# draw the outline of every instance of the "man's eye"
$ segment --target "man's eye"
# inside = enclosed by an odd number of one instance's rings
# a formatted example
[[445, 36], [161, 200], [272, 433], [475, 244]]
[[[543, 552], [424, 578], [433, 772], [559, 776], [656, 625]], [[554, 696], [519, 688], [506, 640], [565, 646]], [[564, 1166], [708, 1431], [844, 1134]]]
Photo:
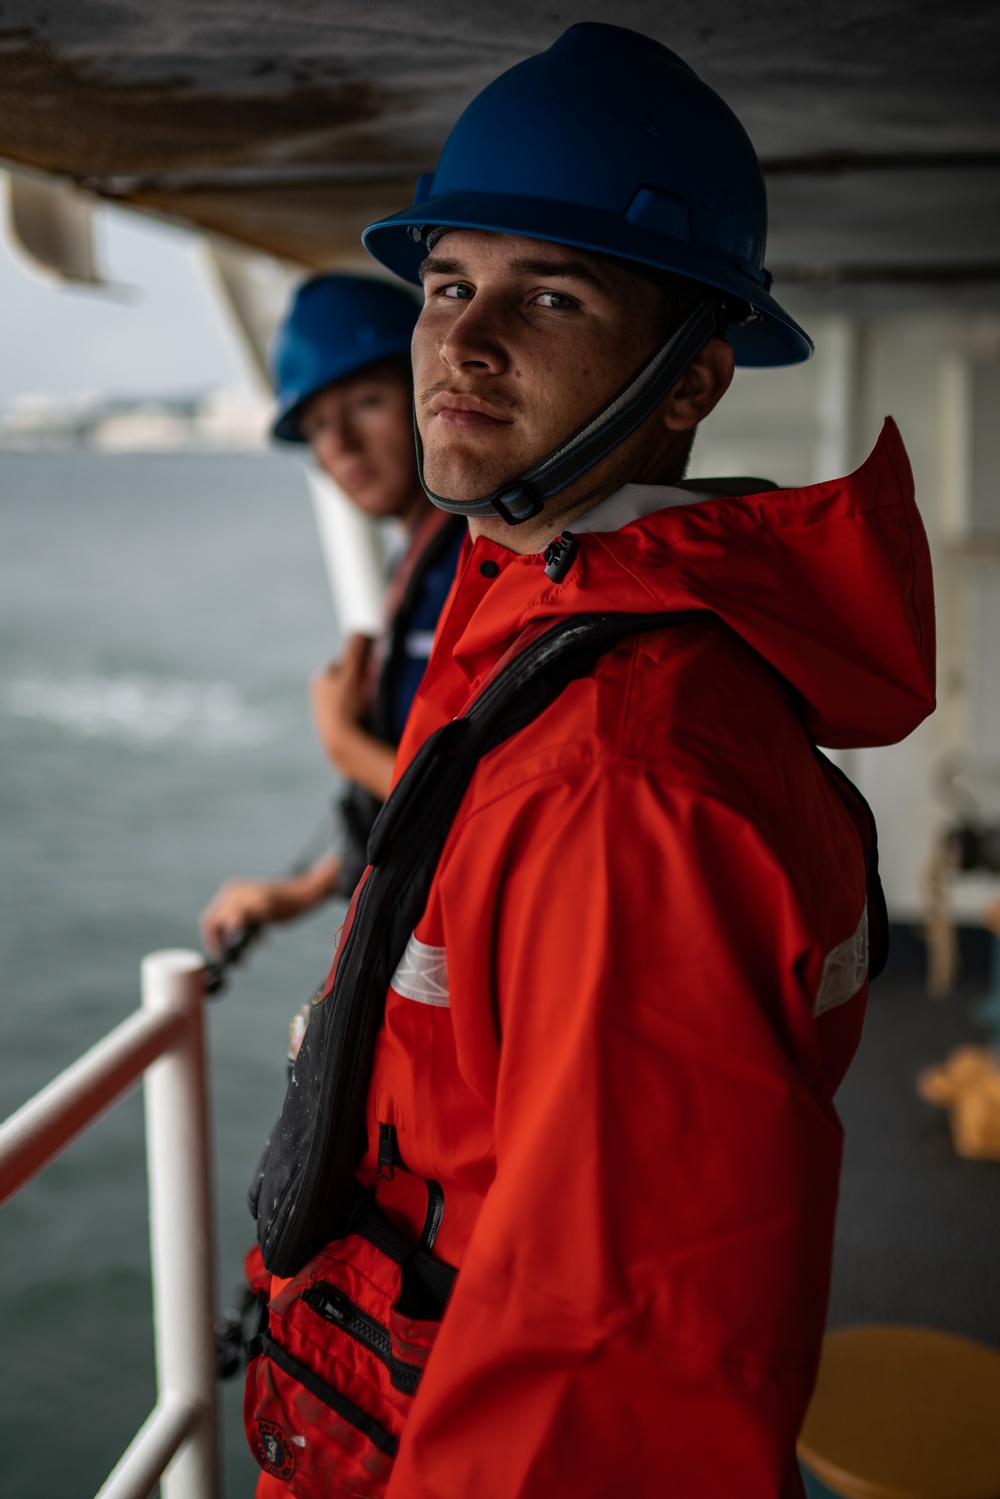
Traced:
[[569, 296], [552, 291], [544, 291], [535, 296], [536, 305], [557, 310], [573, 309], [577, 305]]
[[438, 295], [460, 300], [470, 300], [474, 294], [473, 288], [464, 283], [451, 283], [443, 286], [437, 291]]

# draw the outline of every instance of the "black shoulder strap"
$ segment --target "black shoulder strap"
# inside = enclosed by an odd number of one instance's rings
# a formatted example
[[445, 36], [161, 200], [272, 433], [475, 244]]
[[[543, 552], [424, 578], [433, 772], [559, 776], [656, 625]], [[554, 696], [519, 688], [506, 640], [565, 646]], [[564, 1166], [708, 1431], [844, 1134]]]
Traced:
[[490, 681], [462, 717], [445, 724], [425, 742], [390, 795], [372, 830], [368, 851], [370, 867], [358, 890], [332, 983], [308, 1026], [278, 1121], [249, 1194], [266, 1268], [280, 1276], [293, 1275], [322, 1244], [343, 1232], [356, 1196], [355, 1170], [364, 1148], [366, 1102], [375, 1045], [390, 980], [424, 908], [439, 858], [460, 803], [481, 757], [537, 717], [572, 681], [589, 673], [604, 652], [629, 634], [704, 618], [702, 610], [665, 614], [598, 614], [570, 616], [523, 645]]

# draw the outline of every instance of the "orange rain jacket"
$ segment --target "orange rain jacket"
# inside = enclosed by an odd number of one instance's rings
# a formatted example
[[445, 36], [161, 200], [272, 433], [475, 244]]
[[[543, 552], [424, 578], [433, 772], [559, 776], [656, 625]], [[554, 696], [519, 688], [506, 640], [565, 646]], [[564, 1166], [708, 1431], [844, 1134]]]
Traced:
[[[662, 507], [612, 530], [588, 531], [563, 582], [548, 580], [542, 555], [519, 556], [481, 537], [466, 549], [399, 755], [402, 768], [429, 733], [460, 710], [525, 626], [579, 611], [710, 610], [705, 619], [625, 640], [535, 721], [480, 762], [446, 844], [427, 906], [390, 988], [369, 1097], [369, 1150], [360, 1174], [392, 1217], [419, 1235], [427, 1198], [416, 1176], [377, 1180], [378, 1125], [394, 1124], [406, 1167], [443, 1184], [446, 1210], [434, 1252], [461, 1268], [387, 1485], [388, 1499], [729, 1499], [782, 1499], [802, 1493], [793, 1448], [813, 1382], [825, 1317], [842, 1136], [832, 1098], [858, 1042], [867, 993], [864, 834], [809, 741], [839, 747], [893, 743], [933, 709], [933, 604], [929, 557], [903, 444], [889, 421], [873, 454], [854, 476], [801, 490], [705, 500], [662, 490]], [[604, 505], [604, 520], [657, 503], [647, 487], [630, 486]]]

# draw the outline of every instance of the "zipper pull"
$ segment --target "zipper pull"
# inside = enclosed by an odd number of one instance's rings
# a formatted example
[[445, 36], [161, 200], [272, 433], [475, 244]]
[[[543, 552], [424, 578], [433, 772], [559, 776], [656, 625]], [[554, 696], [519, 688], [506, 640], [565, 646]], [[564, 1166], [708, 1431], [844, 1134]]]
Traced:
[[380, 1180], [391, 1181], [394, 1177], [394, 1170], [398, 1155], [395, 1126], [389, 1124], [379, 1123], [378, 1161], [378, 1176]]
[[550, 542], [543, 553], [545, 564], [544, 571], [546, 576], [554, 582], [561, 582], [569, 570], [579, 550], [579, 540], [570, 531], [564, 531]]

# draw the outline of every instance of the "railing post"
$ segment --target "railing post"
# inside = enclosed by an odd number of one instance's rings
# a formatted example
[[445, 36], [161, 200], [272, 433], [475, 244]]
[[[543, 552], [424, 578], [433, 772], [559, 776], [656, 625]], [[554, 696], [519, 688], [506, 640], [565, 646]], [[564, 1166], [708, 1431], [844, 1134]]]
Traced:
[[177, 1397], [195, 1404], [200, 1414], [193, 1434], [166, 1471], [161, 1486], [162, 1499], [216, 1499], [219, 1493], [213, 1315], [213, 1249], [207, 1084], [203, 1014], [203, 959], [194, 952], [175, 950], [150, 954], [142, 963], [142, 1005], [153, 1012], [171, 1011], [185, 1017], [184, 1033], [174, 1048], [147, 1069], [144, 1086], [150, 1205], [150, 1235], [158, 1399]]

